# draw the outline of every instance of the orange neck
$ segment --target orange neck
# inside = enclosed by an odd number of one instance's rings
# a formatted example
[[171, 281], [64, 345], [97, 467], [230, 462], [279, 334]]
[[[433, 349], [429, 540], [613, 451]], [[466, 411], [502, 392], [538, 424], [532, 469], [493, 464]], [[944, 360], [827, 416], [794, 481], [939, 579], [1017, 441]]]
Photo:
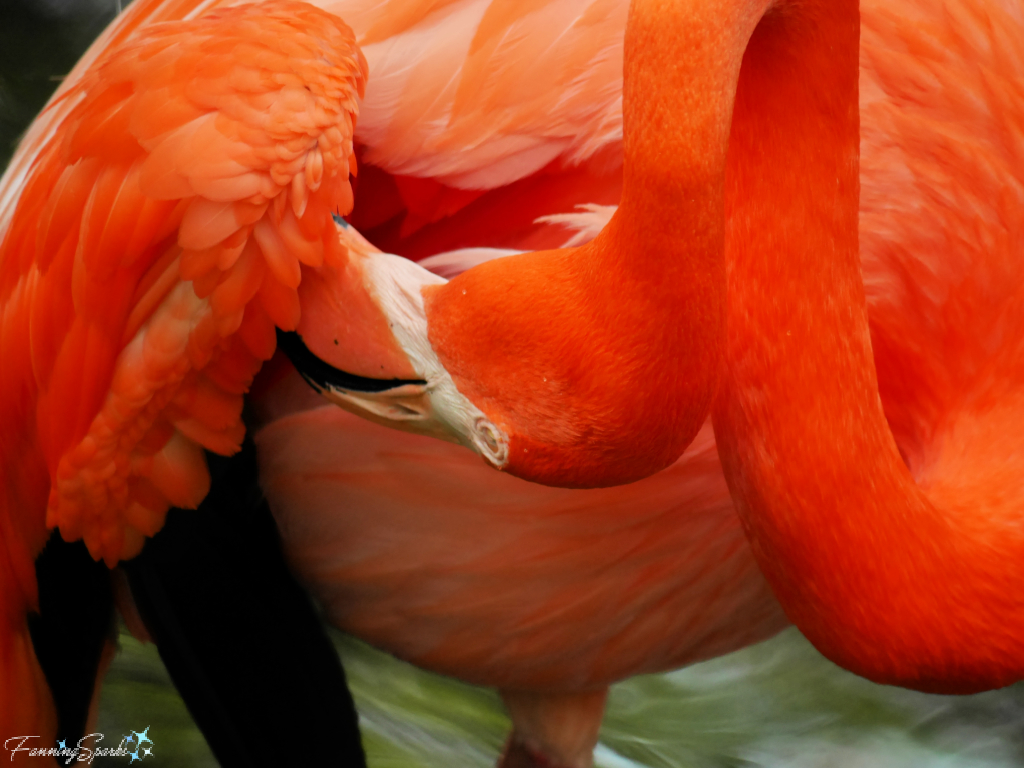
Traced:
[[617, 484], [639, 479], [668, 465], [679, 456], [704, 421], [717, 384], [721, 343], [724, 330], [723, 189], [732, 100], [746, 41], [767, 2], [708, 3], [701, 0], [634, 0], [625, 38], [624, 173], [621, 207], [595, 241], [578, 249], [527, 254], [494, 261], [465, 273], [446, 286], [425, 292], [431, 344], [461, 392], [509, 435], [509, 472], [539, 482], [580, 487]]
[[898, 452], [881, 409], [869, 336], [857, 241], [858, 171], [858, 20], [856, 3], [808, 0], [765, 17], [746, 53], [737, 96], [726, 185], [728, 318], [725, 371], [713, 415], [725, 472], [761, 566], [789, 616], [822, 652], [843, 666], [871, 679], [934, 691], [967, 692], [1008, 684], [1024, 675], [1024, 536], [1017, 525], [1002, 527], [971, 509], [959, 522], [953, 509], [938, 510], [914, 483]]

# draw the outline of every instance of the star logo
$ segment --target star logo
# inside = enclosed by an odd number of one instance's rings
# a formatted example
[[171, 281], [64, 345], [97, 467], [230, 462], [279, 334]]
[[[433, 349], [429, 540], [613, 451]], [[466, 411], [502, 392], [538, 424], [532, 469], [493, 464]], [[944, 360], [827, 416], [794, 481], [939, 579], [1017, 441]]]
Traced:
[[141, 760], [146, 757], [152, 755], [152, 751], [151, 746], [153, 742], [148, 735], [149, 726], [142, 732], [138, 732], [132, 731], [132, 735], [126, 737], [127, 742], [136, 744], [134, 751], [129, 753], [132, 763], [137, 760]]
[[59, 748], [63, 750], [64, 749], [66, 748], [66, 740], [61, 740], [59, 741], [58, 742]]

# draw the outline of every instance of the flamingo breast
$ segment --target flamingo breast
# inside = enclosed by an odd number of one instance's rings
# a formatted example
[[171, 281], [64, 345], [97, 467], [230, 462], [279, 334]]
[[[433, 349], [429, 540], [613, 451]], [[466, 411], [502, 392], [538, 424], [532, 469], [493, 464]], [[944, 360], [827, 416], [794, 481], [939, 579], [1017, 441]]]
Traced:
[[771, 636], [787, 623], [757, 569], [725, 488], [709, 424], [678, 463], [653, 477], [624, 487], [592, 490], [565, 490], [532, 484], [494, 471], [459, 446], [381, 428], [328, 406], [288, 415], [258, 433], [261, 477], [293, 568], [323, 604], [331, 623], [420, 666], [491, 686], [576, 689], [602, 686], [629, 675], [667, 669], [719, 655]]

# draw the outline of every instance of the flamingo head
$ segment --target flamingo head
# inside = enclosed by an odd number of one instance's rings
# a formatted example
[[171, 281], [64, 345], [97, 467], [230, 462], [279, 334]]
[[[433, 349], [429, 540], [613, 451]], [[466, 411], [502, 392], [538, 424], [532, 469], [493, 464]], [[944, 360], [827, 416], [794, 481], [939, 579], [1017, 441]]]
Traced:
[[610, 278], [594, 265], [603, 239], [578, 248], [512, 255], [481, 264], [448, 281], [404, 258], [380, 252], [342, 222], [338, 233], [351, 256], [338, 274], [327, 267], [304, 276], [299, 291], [304, 313], [295, 333], [279, 333], [279, 344], [308, 383], [331, 401], [376, 423], [463, 444], [497, 469], [534, 482], [565, 487], [593, 487], [622, 484], [650, 475], [675, 461], [703, 423], [717, 383], [718, 346], [682, 321], [666, 326], [647, 301], [664, 286], [623, 285], [623, 275]]

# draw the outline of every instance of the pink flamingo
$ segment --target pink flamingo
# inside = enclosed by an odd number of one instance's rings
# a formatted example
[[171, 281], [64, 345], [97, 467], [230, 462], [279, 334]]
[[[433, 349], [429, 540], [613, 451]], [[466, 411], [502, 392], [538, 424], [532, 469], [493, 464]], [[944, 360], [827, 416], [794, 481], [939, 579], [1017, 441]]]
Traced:
[[[265, 429], [260, 438], [268, 486], [298, 570], [313, 584], [337, 622], [425, 665], [504, 687], [516, 729], [508, 757], [509, 763], [538, 752], [564, 764], [586, 764], [600, 718], [604, 685], [620, 676], [707, 657], [764, 637], [782, 625], [782, 618], [752, 565], [722, 486], [710, 437], [706, 432], [686, 457], [666, 473], [626, 489], [584, 492], [515, 489], [515, 481], [499, 475], [485, 476], [440, 446], [378, 435], [342, 414], [332, 413], [321, 428], [315, 425], [325, 414], [289, 416]], [[384, 164], [389, 156], [399, 157], [389, 169], [404, 176], [395, 184], [418, 232], [380, 230], [380, 244], [407, 242], [411, 254], [437, 240], [471, 237], [455, 223], [475, 204], [489, 226], [501, 215], [497, 197], [453, 191], [451, 184], [481, 183], [478, 158], [465, 157], [466, 167], [458, 168], [458, 130], [450, 144], [423, 142], [425, 158], [379, 149], [368, 139], [364, 158]], [[370, 455], [360, 456], [369, 466], [360, 477], [341, 475], [330, 457], [297, 448], [299, 438], [327, 441], [345, 467], [356, 466], [350, 443], [329, 429], [348, 429], [387, 458], [389, 471], [406, 473], [441, 490], [463, 478], [457, 505], [439, 503], [428, 525], [431, 535], [416, 527], [424, 499], [404, 497], [394, 483], [376, 487], [375, 515], [340, 515], [328, 493], [342, 489], [355, 504], [379, 469]], [[551, 121], [563, 133], [493, 164], [501, 184], [513, 180], [508, 171], [533, 151], [534, 171], [555, 158], [571, 157], [593, 137]], [[528, 247], [553, 235], [525, 228], [522, 213], [517, 221], [472, 244]], [[263, 390], [265, 413], [274, 417], [299, 407], [285, 380]], [[460, 519], [476, 525], [480, 499], [494, 498], [495, 489], [519, 496], [490, 518], [490, 526], [459, 530]], [[588, 159], [597, 167], [615, 152], [615, 112], [597, 113], [606, 142], [593, 147]], [[586, 202], [587, 176], [566, 171], [565, 196], [532, 213], [555, 213], [558, 203]], [[413, 40], [438, 20], [415, 9], [395, 26]], [[869, 25], [881, 55], [906, 31], [897, 26]], [[898, 134], [887, 126], [878, 132], [880, 152], [886, 141], [913, 147], [918, 124]], [[521, 463], [525, 476], [544, 478], [573, 468], [557, 460], [541, 465]], [[894, 68], [880, 67], [867, 56], [866, 76], [893, 91]], [[877, 274], [888, 277], [902, 262], [869, 247], [864, 258], [880, 260]], [[505, 600], [488, 603], [472, 591], [496, 583], [507, 588]], [[518, 585], [505, 583], [518, 558], [531, 561], [530, 576]], [[470, 82], [451, 104], [474, 104], [468, 95], [494, 94]], [[411, 173], [437, 176], [449, 185], [418, 185], [404, 177]], [[494, 357], [486, 346], [459, 353], [468, 361]], [[389, 209], [383, 196], [364, 216], [371, 223]], [[646, 512], [624, 526], [622, 509], [643, 504]], [[366, 350], [344, 349], [336, 359], [347, 367]], [[528, 186], [505, 195], [527, 209]], [[357, 394], [355, 406], [379, 409], [379, 399]], [[449, 477], [426, 469], [440, 457], [449, 463]], [[575, 722], [553, 731], [553, 709]], [[893, 329], [909, 311], [904, 303], [892, 308]], [[292, 478], [317, 479], [301, 497]], [[579, 534], [602, 519], [601, 538]], [[397, 354], [388, 373], [408, 377]], [[497, 387], [493, 381], [476, 384], [481, 398]], [[325, 524], [347, 538], [324, 540]], [[430, 218], [455, 210], [454, 216], [431, 227]], [[503, 298], [486, 291], [484, 302], [497, 307]], [[507, 626], [490, 638], [477, 627]], [[584, 557], [574, 558], [581, 540], [591, 546]], [[679, 548], [695, 554], [680, 567]], [[614, 171], [599, 193], [615, 189]], [[470, 51], [481, 56], [495, 53], [484, 45]], [[646, 606], [636, 606], [638, 594], [651, 594]], [[910, 390], [902, 402], [912, 404], [919, 390]], [[615, 58], [600, 48], [606, 69]], [[185, 6], [167, 7], [165, 13], [182, 13]], [[700, 609], [698, 624], [685, 611]], [[879, 114], [892, 104], [873, 103]], [[479, 152], [496, 151], [482, 140]], [[375, 34], [389, 41], [387, 26]], [[956, 58], [945, 62], [950, 69], [960, 66]], [[302, 338], [312, 340], [316, 332], [309, 328]], [[422, 100], [445, 108], [444, 100]], [[403, 136], [397, 129], [379, 136]], [[49, 119], [59, 120], [59, 104]], [[341, 397], [353, 405], [351, 391]], [[374, 616], [372, 600], [382, 607]], [[130, 20], [118, 28], [130, 32]], [[593, 639], [580, 643], [581, 632]]]
[[[572, 691], [593, 691], [624, 675], [678, 665], [724, 650], [714, 643], [748, 643], [782, 625], [773, 600], [765, 595], [732, 526], [727, 499], [721, 490], [710, 425], [673, 468], [619, 490], [570, 491], [532, 486], [491, 473], [456, 447], [381, 430], [343, 413], [320, 408], [298, 396], [278, 398], [288, 409], [268, 414], [273, 423], [258, 434], [264, 481], [295, 569], [324, 605], [333, 623], [422, 666], [502, 688], [515, 726], [511, 744], [570, 764], [585, 764], [600, 720], [599, 695], [580, 696], [576, 727], [545, 728], [557, 706], [568, 719]], [[1021, 21], [995, 5], [911, 3], [863, 3], [861, 51], [861, 254], [882, 403], [902, 455], [919, 479], [943, 440], [939, 425], [970, 381], [969, 371], [982, 371], [1014, 351], [993, 341], [985, 351], [978, 347], [1018, 305], [1012, 239], [988, 222], [1013, 222], [1020, 212], [1014, 177], [1000, 177], [1002, 170], [1022, 167], [1004, 142], [1018, 109], [1011, 98], [1021, 59], [1020, 36], [993, 31], [1021, 29]], [[507, 235], [494, 225], [486, 194], [463, 212], [401, 238], [394, 224], [370, 230], [387, 248], [418, 255], [440, 248], [471, 244], [516, 247], [515, 237], [551, 237], [543, 227]], [[458, 239], [476, 216], [485, 220], [497, 234]], [[992, 449], [1013, 455], [1002, 441]]]
[[[242, 395], [275, 344], [274, 326], [287, 333], [293, 355], [319, 355], [316, 371], [303, 370], [332, 396], [373, 409], [383, 391], [401, 414], [415, 414], [418, 429], [467, 443], [508, 473], [583, 486], [622, 482], [649, 474], [673, 462], [704, 421], [717, 378], [723, 285], [721, 195], [682, 208], [698, 234], [684, 243], [655, 225], [663, 212], [681, 216], [675, 194], [706, 161], [677, 140], [688, 128], [710, 136], [725, 131], [727, 104], [714, 104], [671, 133], [638, 130], [624, 154], [638, 181], [624, 183], [620, 215], [594, 241], [577, 249], [540, 252], [479, 266], [476, 287], [448, 284], [400, 259], [361, 249], [356, 236], [340, 234], [330, 214], [351, 208], [352, 129], [366, 66], [349, 29], [335, 17], [310, 6], [286, 2], [228, 8], [174, 24], [142, 24], [194, 11], [194, 5], [140, 3], [104, 37], [67, 81], [9, 169], [0, 270], [5, 368], [0, 376], [4, 467], [20, 462], [20, 472], [3, 474], [6, 574], [1, 587], [9, 621], [0, 634], [0, 670], [20, 702], [5, 700], [0, 715], [5, 729], [53, 731], [52, 703], [29, 636], [24, 614], [37, 605], [33, 562], [53, 526], [110, 565], [136, 555], [172, 506], [197, 506], [210, 486], [201, 448], [225, 454], [237, 450], [243, 434]], [[478, 314], [532, 301], [564, 314], [594, 311], [619, 293], [615, 271], [631, 274], [646, 260], [669, 277], [645, 291], [644, 305], [618, 307], [632, 330], [577, 328], [567, 335], [536, 314], [513, 322], [523, 361], [544, 369], [552, 383], [512, 393], [494, 390], [506, 363], [481, 356], [460, 328]], [[684, 73], [654, 77], [679, 43], [662, 28], [630, 67], [644, 95], [633, 101], [634, 125], [649, 125], [679, 111]], [[666, 328], [649, 309], [683, 300], [695, 307], [693, 319]], [[574, 416], [578, 429], [551, 433], [545, 418], [555, 409]], [[637, 430], [656, 438], [639, 453], [628, 436]], [[671, 351], [668, 364], [641, 352], [652, 345]], [[589, 362], [586, 368], [563, 353], [568, 342]], [[650, 162], [670, 146], [675, 162]], [[564, 284], [561, 298], [550, 293], [551, 280]], [[720, 172], [707, 168], [711, 183], [721, 188]], [[354, 320], [359, 332], [340, 333]], [[647, 392], [640, 382], [664, 385]], [[343, 360], [345, 373], [328, 365]]]

